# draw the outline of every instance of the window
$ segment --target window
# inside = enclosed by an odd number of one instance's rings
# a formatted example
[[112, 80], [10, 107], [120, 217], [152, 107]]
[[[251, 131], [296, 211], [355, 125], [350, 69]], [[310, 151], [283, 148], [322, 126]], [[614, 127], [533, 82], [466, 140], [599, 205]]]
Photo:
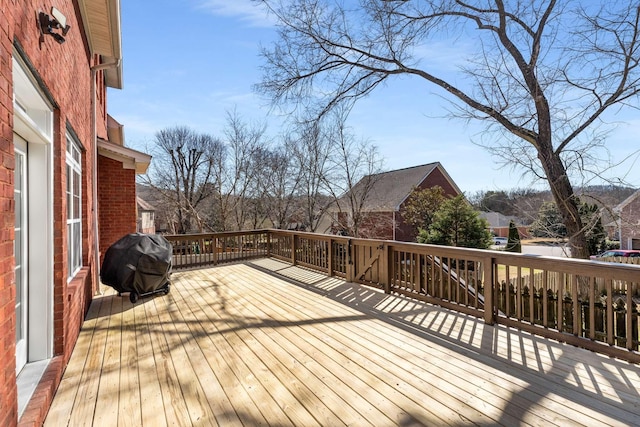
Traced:
[[81, 204], [82, 200], [81, 187], [81, 178], [82, 174], [81, 163], [81, 154], [79, 146], [77, 142], [73, 140], [71, 136], [67, 134], [67, 150], [66, 161], [67, 183], [66, 189], [67, 199], [67, 239], [68, 243], [67, 247], [68, 251], [67, 257], [68, 275], [68, 279], [72, 278], [80, 268], [82, 264], [82, 225], [81, 227], [82, 213]]

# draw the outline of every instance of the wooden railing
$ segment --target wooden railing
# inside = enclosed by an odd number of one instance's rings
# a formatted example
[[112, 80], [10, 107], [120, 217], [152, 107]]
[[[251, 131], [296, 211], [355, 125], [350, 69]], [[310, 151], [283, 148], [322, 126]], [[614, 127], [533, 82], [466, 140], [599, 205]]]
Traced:
[[173, 269], [179, 269], [199, 267], [269, 256], [269, 242], [270, 232], [265, 230], [257, 230], [255, 231], [176, 235], [168, 235], [164, 236], [170, 241], [173, 247]]
[[262, 257], [272, 257], [354, 282], [376, 287], [388, 293], [394, 292], [481, 318], [488, 324], [498, 323], [634, 362], [640, 363], [640, 350], [638, 309], [640, 305], [640, 266], [605, 262], [525, 255], [502, 252], [378, 240], [358, 239], [338, 236], [277, 230], [258, 230], [243, 232], [166, 236], [174, 246], [174, 268], [191, 268]]
[[640, 257], [604, 257], [597, 260], [601, 261], [619, 263], [640, 265]]

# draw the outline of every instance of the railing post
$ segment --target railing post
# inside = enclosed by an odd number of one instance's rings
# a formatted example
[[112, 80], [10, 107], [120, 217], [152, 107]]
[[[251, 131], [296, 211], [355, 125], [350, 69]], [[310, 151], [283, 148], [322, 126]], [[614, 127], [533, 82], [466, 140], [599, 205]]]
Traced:
[[381, 284], [386, 294], [391, 294], [391, 285], [390, 262], [390, 249], [388, 243], [382, 243], [382, 254], [380, 262], [381, 264]]
[[328, 244], [328, 252], [327, 256], [328, 270], [328, 276], [331, 277], [334, 275], [333, 266], [333, 239], [329, 237]]
[[218, 257], [219, 252], [218, 249], [219, 240], [218, 237], [215, 237], [212, 242], [213, 244], [213, 254], [212, 258], [214, 266], [215, 265], [217, 265], [219, 260]]
[[292, 234], [291, 251], [291, 264], [295, 266], [296, 264], [296, 260], [297, 240], [297, 236], [296, 234]]
[[267, 252], [266, 251], [267, 257], [271, 257], [271, 232], [267, 232], [266, 244]]
[[483, 282], [484, 288], [484, 319], [486, 324], [491, 325], [495, 324], [495, 314], [497, 310], [495, 306], [494, 289], [495, 282], [494, 278], [495, 264], [495, 258], [487, 257], [483, 262], [483, 274], [484, 278]]
[[354, 249], [353, 246], [352, 239], [349, 239], [347, 245], [347, 254], [346, 277], [346, 282], [353, 282], [355, 277], [353, 257], [353, 253]]
[[630, 351], [634, 349], [634, 338], [638, 339], [637, 338], [638, 333], [636, 333], [634, 337], [633, 330], [633, 309], [634, 305], [632, 297], [633, 290], [631, 282], [627, 282], [626, 287], [626, 310], [625, 315], [626, 337], [626, 348]]

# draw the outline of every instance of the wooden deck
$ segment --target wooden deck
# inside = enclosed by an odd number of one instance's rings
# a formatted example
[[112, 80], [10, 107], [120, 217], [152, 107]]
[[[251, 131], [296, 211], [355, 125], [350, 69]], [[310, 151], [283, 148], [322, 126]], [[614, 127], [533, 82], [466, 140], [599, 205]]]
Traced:
[[46, 426], [116, 426], [211, 425], [337, 426], [500, 425], [638, 425], [640, 421], [640, 367], [632, 364], [500, 326], [487, 326], [477, 319], [298, 268], [269, 258], [238, 264], [174, 273], [170, 295], [140, 300], [136, 305], [110, 291], [94, 300], [46, 421]]

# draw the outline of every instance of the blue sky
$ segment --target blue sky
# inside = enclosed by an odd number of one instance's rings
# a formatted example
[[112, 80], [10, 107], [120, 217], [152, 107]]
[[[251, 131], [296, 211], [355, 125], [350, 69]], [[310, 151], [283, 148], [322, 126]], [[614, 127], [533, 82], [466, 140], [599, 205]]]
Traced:
[[[235, 109], [243, 119], [267, 123], [267, 133], [275, 139], [285, 119], [271, 109], [268, 101], [253, 92], [252, 87], [261, 78], [259, 50], [261, 45], [268, 45], [274, 40], [275, 32], [270, 20], [248, 0], [157, 0], [153, 2], [121, 1], [122, 22], [124, 90], [109, 90], [108, 112], [125, 127], [126, 144], [132, 148], [153, 154], [154, 133], [170, 126], [183, 125], [221, 137], [227, 112]], [[461, 121], [441, 118], [446, 103], [425, 83], [416, 79], [398, 78], [357, 103], [349, 120], [353, 133], [375, 144], [384, 158], [384, 169], [396, 169], [437, 161], [441, 162], [458, 186], [468, 195], [480, 190], [505, 190], [532, 186], [531, 180], [521, 178], [522, 172], [498, 168], [498, 162], [483, 149], [473, 144], [483, 128], [478, 125], [466, 125]], [[620, 161], [639, 148], [640, 112], [626, 113], [624, 120], [610, 136], [609, 149], [614, 160]], [[609, 173], [608, 177], [625, 178], [631, 186], [640, 187], [640, 159], [636, 156]], [[431, 47], [429, 55], [444, 74], [453, 69], [458, 56], [444, 45]]]

